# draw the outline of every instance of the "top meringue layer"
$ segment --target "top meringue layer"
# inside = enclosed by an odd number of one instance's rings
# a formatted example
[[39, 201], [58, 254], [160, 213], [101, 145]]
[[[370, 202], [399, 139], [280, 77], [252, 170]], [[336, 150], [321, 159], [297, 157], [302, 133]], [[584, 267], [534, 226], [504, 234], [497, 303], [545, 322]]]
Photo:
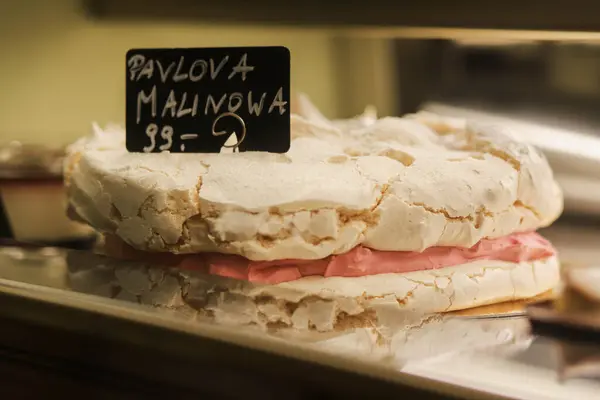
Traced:
[[292, 145], [287, 155], [255, 152], [211, 154], [128, 153], [125, 147], [125, 133], [120, 127], [94, 128], [94, 134], [71, 145], [65, 162], [65, 179], [72, 213], [102, 232], [116, 235], [137, 250], [179, 253], [216, 252], [241, 255], [251, 260], [316, 259], [346, 252], [359, 245], [378, 250], [399, 251], [420, 251], [433, 246], [456, 246], [469, 248], [484, 238], [496, 238], [516, 232], [532, 231], [550, 224], [561, 214], [563, 204], [562, 195], [544, 156], [532, 146], [519, 142], [517, 133], [500, 126], [474, 125], [462, 120], [421, 113], [400, 118], [395, 117], [377, 118], [373, 109], [352, 120], [328, 121], [304, 96], [297, 100], [297, 114], [292, 115]]

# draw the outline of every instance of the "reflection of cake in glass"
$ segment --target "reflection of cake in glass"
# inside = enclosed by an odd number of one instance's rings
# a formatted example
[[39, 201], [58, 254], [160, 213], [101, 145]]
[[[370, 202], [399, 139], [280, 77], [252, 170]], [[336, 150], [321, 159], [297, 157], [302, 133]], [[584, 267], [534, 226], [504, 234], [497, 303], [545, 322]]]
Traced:
[[[491, 351], [504, 353], [520, 351], [529, 344], [529, 326], [525, 318], [457, 318], [452, 315], [432, 314], [427, 315], [373, 304], [371, 313], [377, 320], [366, 320], [361, 325], [360, 316], [341, 321], [335, 330], [320, 331], [321, 325], [308, 330], [290, 328], [274, 318], [277, 314], [269, 303], [257, 299], [264, 288], [260, 285], [198, 272], [164, 267], [136, 261], [128, 261], [82, 252], [70, 252], [67, 259], [69, 289], [79, 292], [119, 300], [124, 304], [134, 303], [152, 307], [186, 322], [209, 322], [270, 335], [275, 338], [293, 340], [300, 345], [308, 345], [329, 352], [339, 353], [362, 359], [369, 357], [395, 364], [427, 358], [451, 352]], [[280, 298], [296, 299], [307, 298], [306, 293], [281, 289]], [[337, 298], [330, 301], [349, 304], [353, 299]]]
[[211, 294], [213, 316], [232, 303], [248, 306], [248, 313], [272, 327], [287, 327], [325, 332], [394, 322], [399, 312], [422, 315], [470, 308], [488, 304], [534, 297], [553, 289], [558, 283], [558, 260], [553, 246], [534, 231], [552, 223], [562, 211], [562, 196], [546, 160], [537, 150], [514, 139], [514, 133], [497, 126], [477, 126], [424, 113], [401, 118], [377, 118], [372, 109], [352, 120], [329, 121], [304, 97], [300, 97], [292, 121], [292, 147], [287, 154], [251, 152], [211, 154], [128, 153], [122, 128], [95, 129], [94, 134], [70, 146], [65, 169], [70, 207], [76, 217], [92, 226], [105, 236], [105, 253], [113, 257], [156, 262], [223, 278], [233, 278], [239, 283]]

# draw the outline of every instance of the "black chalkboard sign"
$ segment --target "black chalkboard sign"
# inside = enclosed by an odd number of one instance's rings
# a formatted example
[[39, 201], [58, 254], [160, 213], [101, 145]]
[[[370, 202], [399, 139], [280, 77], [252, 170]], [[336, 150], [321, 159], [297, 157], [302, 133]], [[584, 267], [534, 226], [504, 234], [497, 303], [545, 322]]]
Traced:
[[286, 47], [233, 47], [229, 48], [181, 48], [159, 49], [133, 49], [127, 52], [126, 61], [126, 147], [129, 152], [161, 152], [218, 153], [225, 147], [239, 151], [263, 151], [277, 153], [286, 153], [290, 146], [290, 53]]

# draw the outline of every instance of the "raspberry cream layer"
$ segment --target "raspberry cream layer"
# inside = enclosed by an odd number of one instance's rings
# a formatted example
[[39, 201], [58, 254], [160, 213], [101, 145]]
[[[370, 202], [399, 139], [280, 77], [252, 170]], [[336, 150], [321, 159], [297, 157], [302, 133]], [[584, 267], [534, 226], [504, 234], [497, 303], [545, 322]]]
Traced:
[[391, 273], [402, 273], [443, 268], [480, 260], [494, 260], [514, 263], [544, 259], [556, 255], [556, 250], [545, 238], [534, 232], [514, 234], [496, 239], [484, 239], [471, 248], [447, 247], [432, 247], [420, 252], [379, 251], [360, 246], [344, 254], [332, 256], [319, 260], [298, 260], [252, 261], [236, 255], [209, 253], [187, 255], [153, 254], [136, 252], [122, 243], [116, 243], [114, 239], [107, 238], [107, 251], [109, 255], [125, 258], [143, 258], [177, 265], [181, 268], [199, 270], [211, 274], [254, 282], [274, 284], [296, 280], [306, 276], [314, 275], [328, 277], [338, 276], [343, 277], [355, 277]]

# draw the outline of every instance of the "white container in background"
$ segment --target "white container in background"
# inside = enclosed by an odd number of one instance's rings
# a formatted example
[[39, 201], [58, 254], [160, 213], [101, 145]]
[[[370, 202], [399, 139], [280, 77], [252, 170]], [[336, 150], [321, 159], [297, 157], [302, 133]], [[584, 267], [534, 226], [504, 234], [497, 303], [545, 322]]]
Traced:
[[43, 243], [54, 245], [59, 245], [63, 243], [83, 243], [92, 241], [96, 233], [89, 227], [71, 220], [67, 217], [67, 198], [62, 178], [62, 170], [63, 150], [31, 145], [24, 145], [14, 142], [0, 147], [0, 196], [5, 214], [12, 232], [12, 238], [18, 241]]

